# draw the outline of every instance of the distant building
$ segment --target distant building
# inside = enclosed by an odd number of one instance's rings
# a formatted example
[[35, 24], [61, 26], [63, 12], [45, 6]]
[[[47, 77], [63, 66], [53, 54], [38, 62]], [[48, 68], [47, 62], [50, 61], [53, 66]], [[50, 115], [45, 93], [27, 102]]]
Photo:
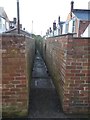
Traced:
[[[15, 18], [13, 18], [13, 21], [9, 21], [9, 26], [10, 30], [14, 28], [17, 28], [17, 19]], [[20, 29], [22, 29], [22, 24], [18, 25], [20, 26]]]
[[58, 18], [57, 30], [58, 34], [57, 32], [58, 35], [62, 35], [63, 25], [65, 22], [64, 22], [60, 20], [60, 15]]
[[2, 33], [8, 30], [9, 30], [9, 20], [7, 15], [3, 7], [0, 7], [0, 33]]
[[[85, 35], [86, 29], [89, 27], [90, 21], [90, 17], [89, 19], [90, 14], [90, 10], [86, 10], [82, 9], [83, 10], [79, 9], [74, 9], [72, 12], [72, 17], [69, 21], [69, 25], [68, 28], [69, 26], [68, 32], [71, 33], [76, 33], [77, 38], [78, 37], [82, 37], [81, 36]], [[87, 35], [84, 37], [90, 37], [90, 36], [87, 36]]]
[[[9, 34], [10, 33], [14, 34], [18, 34], [18, 29], [17, 28], [13, 28], [13, 29], [6, 31], [5, 33]], [[24, 30], [20, 29], [20, 34], [25, 35], [29, 37], [32, 37], [32, 35], [28, 32]]]
[[51, 37], [55, 36], [62, 35], [63, 25], [65, 22], [61, 21], [60, 20], [60, 15], [58, 18], [58, 23], [57, 25], [55, 20], [53, 23], [53, 29], [52, 31], [51, 27], [47, 30], [46, 35], [47, 37]]
[[60, 15], [58, 19], [58, 24], [56, 24], [55, 20], [53, 24], [53, 28], [52, 32], [48, 32], [50, 31], [48, 29], [46, 36], [49, 37], [56, 36], [64, 34], [72, 33], [75, 37], [90, 37], [90, 8], [89, 10], [87, 9], [74, 9], [74, 3], [75, 2], [71, 1], [71, 8], [70, 13], [69, 13], [66, 21], [64, 22], [60, 20]]
[[68, 16], [66, 21], [63, 25], [63, 34], [71, 33], [75, 33], [75, 36], [78, 37], [90, 37], [89, 31], [90, 27], [89, 29], [90, 25], [89, 26], [90, 22], [90, 10], [82, 9], [76, 9], [72, 8], [75, 6], [73, 6], [74, 2], [72, 0], [71, 5], [71, 11]]
[[17, 27], [17, 23], [16, 18], [13, 18], [13, 21], [9, 21], [9, 25], [10, 29], [12, 29]]

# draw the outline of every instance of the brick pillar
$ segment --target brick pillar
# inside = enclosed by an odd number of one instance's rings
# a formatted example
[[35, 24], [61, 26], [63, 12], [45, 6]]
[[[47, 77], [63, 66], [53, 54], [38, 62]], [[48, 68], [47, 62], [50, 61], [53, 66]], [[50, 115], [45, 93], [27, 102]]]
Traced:
[[[88, 67], [89, 63], [88, 65], [89, 58], [88, 53], [89, 51], [88, 46], [89, 48], [88, 44], [89, 46], [88, 41], [88, 39], [77, 38], [73, 38], [68, 40], [67, 49], [67, 60], [66, 69], [65, 82], [64, 101], [63, 105], [66, 112], [75, 113], [84, 113], [82, 114], [88, 113], [90, 102], [88, 99], [89, 97], [89, 91], [88, 93], [89, 85], [89, 78], [88, 80], [89, 74], [88, 75], [89, 69], [88, 70], [89, 65]], [[67, 101], [66, 99], [67, 97]]]
[[66, 113], [86, 114], [88, 114], [90, 113], [89, 109], [90, 105], [90, 97], [89, 93], [90, 85], [89, 86], [90, 80], [89, 81], [90, 75], [90, 56], [89, 58], [90, 52], [90, 38], [73, 38], [72, 35], [68, 35], [64, 36], [56, 37], [52, 38], [48, 38], [48, 39], [44, 41], [44, 45], [45, 43], [47, 47], [43, 49], [46, 54], [44, 57], [46, 61], [50, 74], [52, 75], [53, 81], [56, 87], [58, 94], [59, 97], [62, 104], [63, 110]]
[[2, 117], [2, 36], [0, 36], [0, 114]]
[[[27, 74], [31, 72], [32, 64], [34, 53], [34, 40], [33, 40], [30, 38], [26, 37], [22, 35], [3, 35], [2, 38], [2, 72], [2, 88], [3, 86], [2, 93], [2, 98], [3, 112], [3, 116], [10, 116], [15, 117], [20, 116], [24, 116], [28, 114], [29, 100], [29, 86], [30, 80]], [[28, 72], [28, 65], [30, 65], [29, 70]], [[29, 62], [31, 63], [26, 63]], [[32, 48], [33, 46], [33, 50]]]

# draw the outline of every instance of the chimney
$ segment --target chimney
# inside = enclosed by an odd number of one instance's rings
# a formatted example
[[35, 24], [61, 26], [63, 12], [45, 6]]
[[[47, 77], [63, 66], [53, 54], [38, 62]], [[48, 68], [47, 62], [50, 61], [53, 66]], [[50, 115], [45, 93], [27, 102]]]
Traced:
[[16, 18], [13, 18], [13, 21], [15, 25], [16, 23]]
[[22, 29], [25, 30], [25, 28]]
[[52, 30], [51, 27], [49, 29], [51, 34]]
[[56, 30], [56, 22], [54, 20], [53, 25], [53, 30]]
[[73, 11], [74, 7], [74, 1], [71, 1], [71, 13]]
[[58, 23], [60, 26], [60, 15], [58, 18]]

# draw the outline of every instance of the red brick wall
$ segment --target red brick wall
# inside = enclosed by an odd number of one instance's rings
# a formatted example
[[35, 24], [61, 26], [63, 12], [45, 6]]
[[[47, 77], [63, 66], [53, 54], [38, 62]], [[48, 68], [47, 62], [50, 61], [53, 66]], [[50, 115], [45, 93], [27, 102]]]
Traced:
[[64, 36], [51, 38], [49, 38], [43, 42], [43, 50], [44, 58], [45, 60], [51, 75], [52, 75], [54, 84], [55, 84], [57, 90], [61, 103], [62, 103], [63, 111], [67, 113], [82, 113], [86, 114], [90, 113], [89, 109], [90, 105], [90, 83], [90, 58], [90, 38], [73, 38], [72, 35], [68, 35]]
[[2, 115], [2, 37], [0, 37], [0, 115]]
[[[29, 97], [29, 90], [30, 74], [29, 75], [27, 74], [32, 72], [31, 71], [34, 54], [34, 42], [36, 42], [32, 39], [31, 38], [20, 35], [3, 35], [2, 38], [2, 96], [3, 116], [23, 116], [27, 115], [28, 111]], [[29, 64], [28, 62], [29, 60]], [[31, 67], [28, 67], [29, 66]]]

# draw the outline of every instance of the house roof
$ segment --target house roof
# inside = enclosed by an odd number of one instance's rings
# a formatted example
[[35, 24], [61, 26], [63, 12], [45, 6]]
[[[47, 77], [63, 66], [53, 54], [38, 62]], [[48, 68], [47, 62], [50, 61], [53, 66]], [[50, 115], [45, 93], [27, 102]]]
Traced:
[[59, 25], [61, 25], [65, 23], [64, 21], [60, 21]]
[[0, 17], [4, 18], [5, 20], [9, 21], [8, 17], [3, 7], [0, 7]]
[[73, 9], [73, 11], [72, 11], [75, 16], [79, 19], [81, 20], [85, 20], [89, 21], [90, 19], [90, 10], [82, 9]]
[[[12, 29], [4, 32], [7, 33], [14, 33], [12, 34], [18, 33], [18, 32], [17, 28], [14, 28]], [[31, 37], [31, 34], [28, 32], [24, 30], [20, 29], [20, 34], [26, 35], [30, 37]]]
[[61, 22], [57, 24], [58, 29], [60, 29], [60, 27], [66, 22], [62, 21], [59, 21]]

